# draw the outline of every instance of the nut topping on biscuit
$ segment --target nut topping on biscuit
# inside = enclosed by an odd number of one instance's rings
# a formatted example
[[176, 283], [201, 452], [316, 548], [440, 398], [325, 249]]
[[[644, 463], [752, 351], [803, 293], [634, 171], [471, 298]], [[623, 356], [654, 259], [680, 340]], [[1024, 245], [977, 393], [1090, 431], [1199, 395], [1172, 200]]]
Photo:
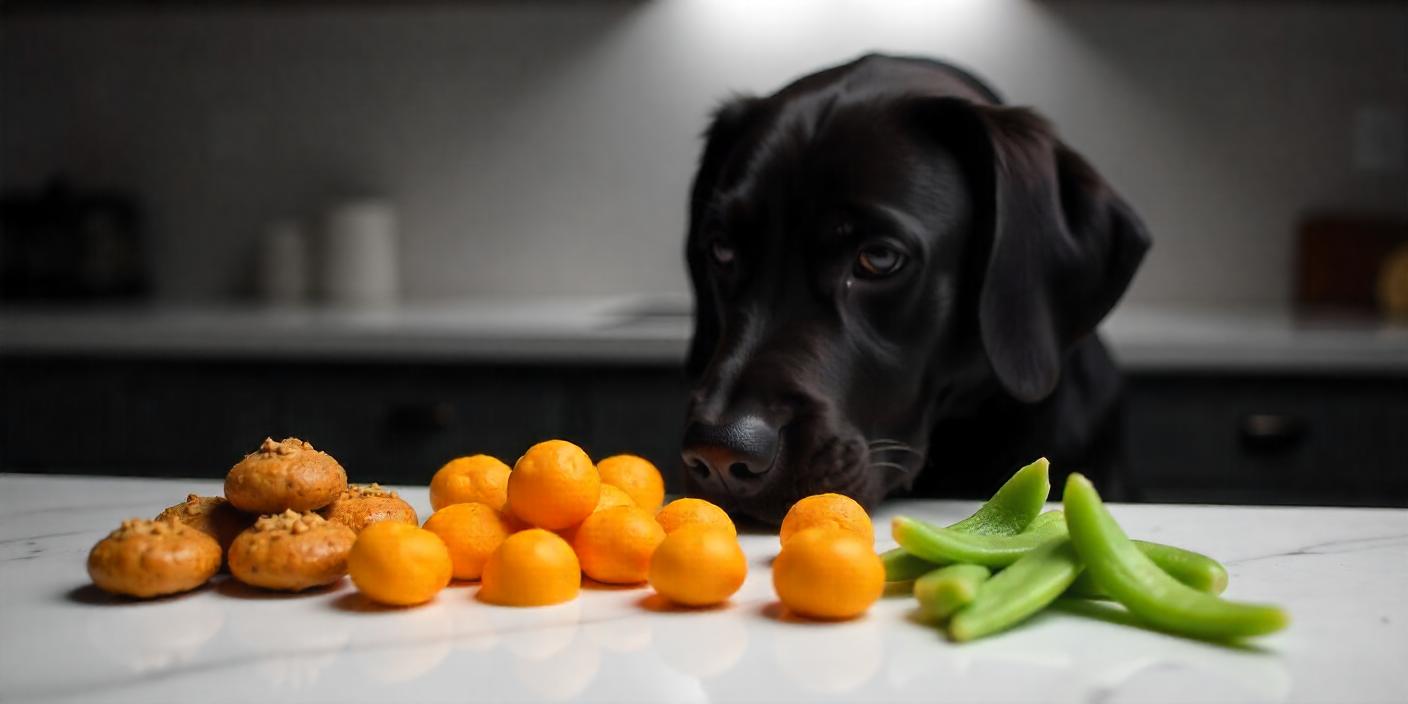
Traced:
[[343, 492], [343, 496], [347, 498], [380, 497], [399, 498], [397, 492], [382, 488], [379, 484], [374, 482], [368, 485], [349, 485], [347, 489]]
[[120, 526], [108, 535], [112, 538], [124, 538], [133, 536], [164, 535], [178, 532], [184, 527], [177, 519], [171, 518], [160, 520], [150, 520], [138, 518], [131, 518], [123, 521]]
[[290, 509], [280, 514], [262, 516], [256, 522], [253, 528], [254, 532], [288, 531], [297, 535], [327, 523], [326, 519], [316, 513], [310, 512], [301, 514]]
[[199, 495], [193, 493], [188, 495], [185, 504], [188, 514], [192, 516], [198, 516], [206, 514], [212, 509], [224, 502], [223, 501], [211, 502], [205, 500]]
[[258, 452], [265, 455], [277, 454], [282, 455], [289, 455], [299, 451], [314, 451], [315, 449], [310, 443], [294, 437], [288, 437], [281, 441], [275, 441], [270, 437], [266, 437], [260, 446]]

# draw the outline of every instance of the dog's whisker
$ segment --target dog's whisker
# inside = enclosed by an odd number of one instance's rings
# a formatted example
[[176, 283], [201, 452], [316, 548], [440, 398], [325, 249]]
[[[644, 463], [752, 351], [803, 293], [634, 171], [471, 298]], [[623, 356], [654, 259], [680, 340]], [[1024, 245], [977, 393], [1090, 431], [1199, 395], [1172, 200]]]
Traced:
[[889, 462], [871, 462], [870, 467], [882, 467], [892, 469], [904, 473], [912, 471], [911, 469], [900, 464]]
[[867, 448], [873, 450], [890, 449], [894, 448], [913, 449], [913, 445], [896, 441], [876, 441], [868, 443]]
[[883, 438], [875, 438], [877, 439], [870, 440], [868, 444], [872, 445], [883, 444], [888, 444], [907, 445], [909, 444], [897, 439]]
[[923, 453], [908, 446], [903, 447], [895, 446], [897, 447], [872, 448], [868, 451], [872, 455], [890, 452], [902, 452], [911, 454], [922, 457]]

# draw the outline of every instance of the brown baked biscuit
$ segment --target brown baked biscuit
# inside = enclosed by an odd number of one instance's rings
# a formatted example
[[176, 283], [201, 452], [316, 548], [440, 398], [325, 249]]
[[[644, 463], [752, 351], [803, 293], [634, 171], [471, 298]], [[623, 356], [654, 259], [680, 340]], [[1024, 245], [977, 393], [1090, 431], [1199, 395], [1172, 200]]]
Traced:
[[206, 497], [188, 493], [186, 501], [166, 508], [154, 519], [160, 521], [173, 518], [216, 539], [223, 551], [227, 551], [236, 536], [253, 524], [257, 516], [239, 511], [223, 497]]
[[381, 488], [378, 483], [367, 485], [351, 485], [334, 501], [318, 512], [330, 521], [341, 523], [358, 533], [365, 527], [377, 522], [391, 520], [419, 526], [418, 516], [414, 508], [392, 491]]
[[142, 598], [147, 598], [192, 590], [206, 583], [220, 568], [222, 551], [216, 540], [205, 533], [174, 519], [155, 521], [134, 518], [123, 522], [121, 526], [95, 545], [89, 554], [87, 564], [88, 573], [96, 586], [108, 592]]
[[357, 535], [344, 524], [331, 522], [312, 512], [300, 514], [290, 510], [281, 514], [260, 517], [253, 526], [239, 535], [230, 548], [228, 559], [231, 573], [243, 583], [272, 590], [298, 591], [335, 582], [346, 574], [348, 554]]
[[239, 510], [259, 514], [275, 514], [290, 510], [302, 512], [318, 509], [332, 502], [347, 486], [346, 473], [342, 466], [328, 454], [317, 450], [310, 444], [296, 438], [287, 438], [279, 442], [266, 437], [258, 450], [246, 456], [229, 471], [224, 486], [225, 497]]

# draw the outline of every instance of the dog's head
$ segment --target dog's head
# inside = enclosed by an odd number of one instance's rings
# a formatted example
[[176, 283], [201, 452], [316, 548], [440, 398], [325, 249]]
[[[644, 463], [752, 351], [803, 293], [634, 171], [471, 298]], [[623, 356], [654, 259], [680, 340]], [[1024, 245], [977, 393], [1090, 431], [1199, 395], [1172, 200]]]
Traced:
[[696, 302], [694, 335], [687, 365], [694, 382], [683, 454], [688, 490], [753, 517], [775, 522], [797, 498], [824, 491], [842, 492], [872, 506], [892, 490], [910, 485], [925, 461], [929, 432], [939, 417], [958, 412], [977, 397], [1001, 392], [1028, 403], [1045, 398], [1058, 383], [1065, 350], [1092, 330], [1123, 293], [1149, 243], [1139, 220], [1084, 160], [1056, 139], [1047, 123], [1027, 110], [1001, 107], [978, 84], [942, 65], [917, 60], [871, 57], [804, 78], [767, 98], [734, 98], [715, 114], [693, 188], [686, 255]]

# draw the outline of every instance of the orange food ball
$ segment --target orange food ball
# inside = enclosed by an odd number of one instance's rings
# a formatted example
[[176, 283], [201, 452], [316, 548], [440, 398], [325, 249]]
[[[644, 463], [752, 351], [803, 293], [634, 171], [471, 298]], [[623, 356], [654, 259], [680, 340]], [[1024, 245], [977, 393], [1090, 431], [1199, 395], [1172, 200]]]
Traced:
[[493, 552], [512, 532], [509, 522], [497, 511], [481, 503], [456, 503], [440, 509], [427, 519], [424, 528], [440, 537], [449, 550], [453, 565], [453, 577], [463, 580], [476, 580], [480, 578], [485, 563]]
[[687, 525], [703, 525], [719, 527], [725, 530], [731, 535], [737, 536], [736, 527], [726, 512], [716, 505], [704, 500], [695, 498], [682, 498], [673, 501], [663, 507], [656, 515], [656, 519], [667, 534]]
[[510, 472], [509, 466], [493, 456], [479, 454], [454, 459], [442, 466], [432, 478], [429, 489], [430, 500], [433, 511], [458, 503], [476, 502], [484, 504], [497, 511], [504, 511], [507, 500], [507, 488]]
[[534, 528], [512, 534], [499, 545], [484, 566], [478, 598], [489, 603], [508, 606], [542, 606], [570, 601], [578, 596], [581, 580], [580, 563], [571, 546], [555, 533], [542, 529]]
[[640, 507], [624, 490], [615, 486], [603, 483], [600, 488], [600, 495], [594, 512], [599, 512], [608, 508], [619, 507]]
[[579, 523], [594, 511], [599, 500], [601, 483], [598, 471], [585, 452], [572, 443], [561, 440], [549, 440], [534, 445], [518, 460], [508, 479], [508, 505], [514, 514], [528, 524], [550, 530], [562, 530]]
[[835, 493], [824, 493], [806, 497], [798, 501], [790, 508], [781, 525], [780, 532], [780, 542], [785, 545], [791, 536], [803, 530], [816, 527], [832, 527], [852, 531], [872, 544], [874, 539], [873, 525], [867, 513], [859, 503], [847, 496]]
[[663, 503], [665, 487], [661, 472], [649, 461], [636, 455], [622, 454], [602, 459], [597, 465], [603, 483], [620, 488], [640, 507], [652, 512], [658, 511]]
[[747, 575], [747, 561], [736, 536], [715, 525], [696, 524], [680, 527], [668, 534], [655, 550], [650, 562], [648, 577], [650, 585], [660, 594], [676, 604], [693, 607], [701, 607], [719, 604], [727, 600], [740, 589]]
[[881, 596], [884, 589], [884, 567], [871, 542], [849, 530], [831, 527], [819, 527], [803, 530], [790, 537], [772, 564], [773, 587], [781, 601], [790, 611], [805, 617], [828, 620], [848, 619], [862, 614]]
[[[600, 496], [592, 515], [612, 507], [637, 507], [631, 498], [618, 488], [607, 484], [602, 484]], [[577, 530], [582, 525], [579, 523], [568, 528], [555, 531], [570, 544], [574, 543]]]
[[387, 521], [372, 524], [360, 532], [348, 556], [348, 572], [355, 585], [365, 596], [379, 603], [396, 606], [409, 606], [429, 601], [450, 582], [453, 566], [450, 553], [440, 538], [433, 532], [405, 523]]
[[633, 584], [647, 581], [652, 554], [667, 535], [650, 513], [637, 507], [614, 507], [593, 513], [577, 529], [573, 544], [583, 571], [587, 576], [599, 582], [615, 584]]

